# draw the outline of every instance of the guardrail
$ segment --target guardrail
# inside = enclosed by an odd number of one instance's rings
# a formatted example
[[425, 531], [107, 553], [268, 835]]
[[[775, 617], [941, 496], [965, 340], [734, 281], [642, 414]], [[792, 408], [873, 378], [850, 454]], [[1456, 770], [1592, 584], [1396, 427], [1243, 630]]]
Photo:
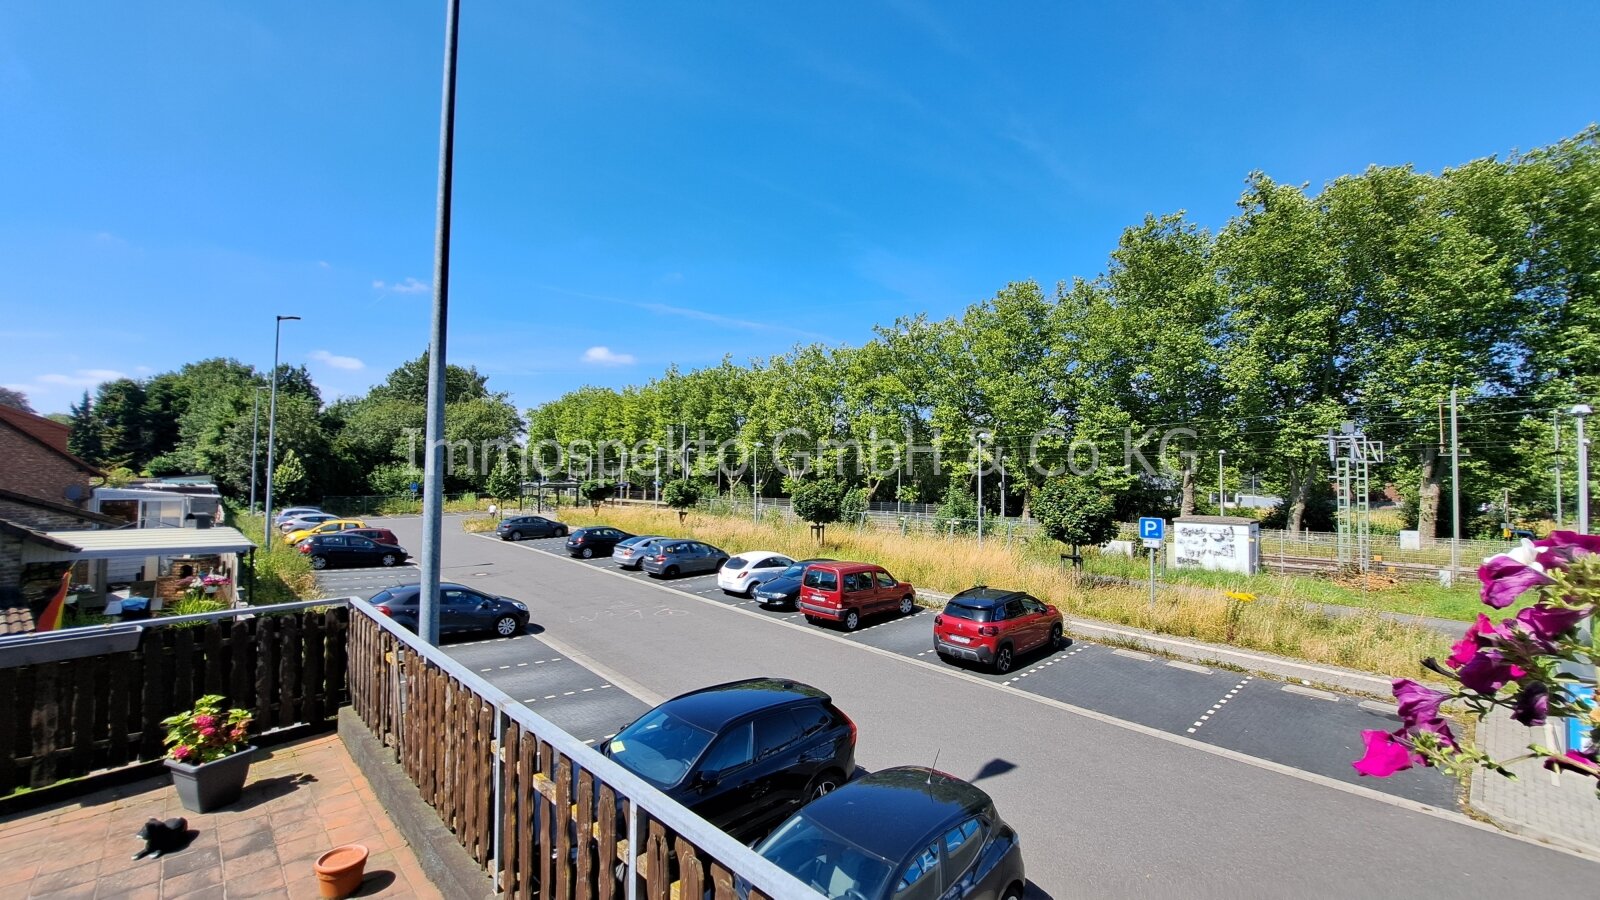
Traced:
[[255, 607], [0, 638], [0, 795], [20, 787], [44, 787], [59, 780], [160, 758], [165, 754], [163, 719], [191, 707], [201, 695], [222, 694], [226, 706], [252, 709], [255, 727], [262, 730], [330, 722], [348, 696], [345, 635], [349, 615], [344, 598]]
[[352, 599], [349, 636], [352, 707], [375, 737], [393, 750], [395, 760], [472, 858], [489, 872], [500, 892], [510, 897], [549, 900], [700, 900], [709, 893], [717, 900], [739, 900], [736, 877], [752, 886], [748, 897], [778, 900], [816, 900], [814, 891], [590, 747], [552, 725], [438, 649], [428, 645], [365, 602]]

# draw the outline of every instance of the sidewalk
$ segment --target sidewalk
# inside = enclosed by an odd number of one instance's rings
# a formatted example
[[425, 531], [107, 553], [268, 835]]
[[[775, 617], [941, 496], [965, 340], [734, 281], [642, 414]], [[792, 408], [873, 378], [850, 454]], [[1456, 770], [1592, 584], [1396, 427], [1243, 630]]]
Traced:
[[[1519, 775], [1516, 781], [1478, 770], [1472, 777], [1471, 805], [1509, 831], [1600, 857], [1600, 798], [1596, 794], [1593, 780], [1574, 774], [1555, 775], [1542, 769], [1540, 760], [1532, 758], [1509, 767]], [[1510, 758], [1527, 752], [1528, 744], [1555, 745], [1554, 737], [1544, 728], [1528, 728], [1513, 721], [1505, 710], [1499, 710], [1478, 726], [1477, 743], [1495, 758]]]
[[[243, 797], [230, 807], [206, 815], [183, 811], [168, 776], [93, 793], [66, 804], [29, 811], [0, 822], [0, 896], [23, 898], [312, 898], [319, 896], [312, 863], [324, 851], [345, 843], [363, 843], [370, 851], [365, 880], [355, 896], [440, 898], [440, 894], [424, 876], [416, 858], [337, 737], [328, 735], [262, 753], [252, 766]], [[144, 844], [134, 835], [148, 818], [165, 818], [186, 817], [192, 841], [181, 850], [158, 859], [130, 859]]]

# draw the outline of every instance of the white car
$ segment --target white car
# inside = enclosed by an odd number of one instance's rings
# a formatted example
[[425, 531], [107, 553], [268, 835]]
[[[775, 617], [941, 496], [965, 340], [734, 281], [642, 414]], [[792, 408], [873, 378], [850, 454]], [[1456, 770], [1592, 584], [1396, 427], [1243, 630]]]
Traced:
[[772, 551], [749, 551], [731, 556], [718, 572], [717, 584], [724, 592], [749, 597], [763, 583], [778, 577], [785, 569], [793, 564], [793, 559]]

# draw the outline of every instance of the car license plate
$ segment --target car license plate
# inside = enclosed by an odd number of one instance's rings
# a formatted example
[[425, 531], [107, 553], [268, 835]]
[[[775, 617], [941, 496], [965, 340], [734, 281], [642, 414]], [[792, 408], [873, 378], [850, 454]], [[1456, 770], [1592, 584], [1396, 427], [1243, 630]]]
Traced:
[[956, 643], [965, 644], [970, 644], [972, 639], [970, 637], [962, 635], [950, 635], [950, 640]]
[[824, 604], [826, 599], [824, 596], [812, 594], [808, 598], [809, 601], [816, 604]]

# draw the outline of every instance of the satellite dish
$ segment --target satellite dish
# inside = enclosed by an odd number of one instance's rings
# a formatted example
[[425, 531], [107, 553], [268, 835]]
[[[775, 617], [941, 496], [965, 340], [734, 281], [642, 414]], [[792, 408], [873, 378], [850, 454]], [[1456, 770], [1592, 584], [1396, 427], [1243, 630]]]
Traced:
[[69, 501], [76, 502], [85, 498], [86, 494], [85, 490], [82, 485], [76, 483], [67, 485], [63, 492], [64, 497]]

